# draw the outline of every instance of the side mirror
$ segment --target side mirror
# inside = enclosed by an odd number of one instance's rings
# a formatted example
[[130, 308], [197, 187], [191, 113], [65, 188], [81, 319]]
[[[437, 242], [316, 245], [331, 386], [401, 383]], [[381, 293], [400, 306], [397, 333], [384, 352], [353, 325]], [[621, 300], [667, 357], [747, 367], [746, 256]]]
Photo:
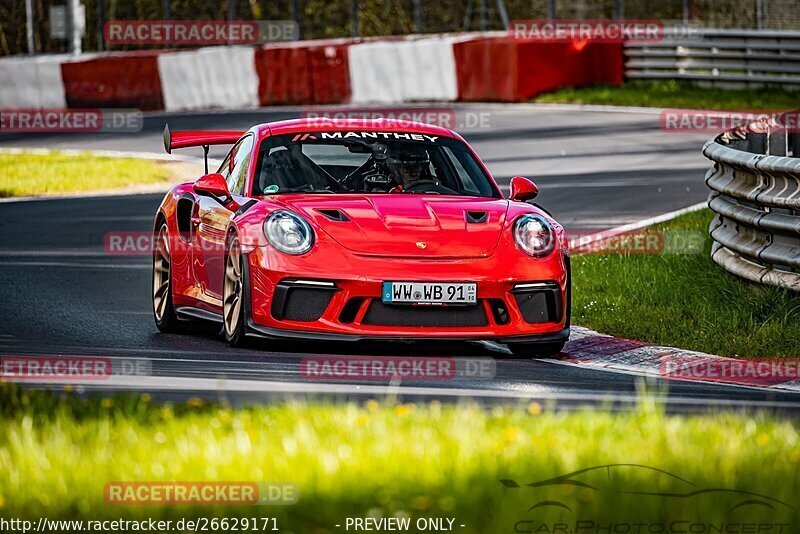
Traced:
[[215, 197], [219, 199], [227, 199], [231, 197], [227, 184], [223, 176], [218, 173], [211, 173], [200, 177], [194, 184], [193, 189], [198, 195]]
[[514, 176], [510, 182], [510, 199], [523, 202], [535, 198], [538, 194], [538, 188], [532, 181], [527, 178], [520, 176]]
[[240, 205], [234, 200], [228, 188], [226, 181], [222, 175], [218, 173], [210, 173], [201, 177], [194, 183], [193, 188], [198, 195], [211, 197], [222, 205], [227, 209], [231, 211], [235, 211], [239, 209]]

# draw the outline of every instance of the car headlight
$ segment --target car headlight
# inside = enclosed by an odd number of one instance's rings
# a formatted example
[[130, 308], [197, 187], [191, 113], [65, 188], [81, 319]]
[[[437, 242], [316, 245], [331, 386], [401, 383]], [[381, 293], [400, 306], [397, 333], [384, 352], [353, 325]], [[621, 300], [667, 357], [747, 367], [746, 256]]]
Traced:
[[276, 249], [287, 254], [297, 255], [306, 253], [312, 248], [314, 241], [314, 233], [309, 224], [301, 216], [286, 210], [278, 210], [269, 215], [264, 224], [264, 231], [268, 240]]
[[539, 257], [544, 256], [552, 252], [555, 246], [556, 235], [553, 229], [549, 223], [543, 217], [531, 214], [527, 214], [519, 217], [514, 224], [514, 239], [518, 247], [530, 256]]

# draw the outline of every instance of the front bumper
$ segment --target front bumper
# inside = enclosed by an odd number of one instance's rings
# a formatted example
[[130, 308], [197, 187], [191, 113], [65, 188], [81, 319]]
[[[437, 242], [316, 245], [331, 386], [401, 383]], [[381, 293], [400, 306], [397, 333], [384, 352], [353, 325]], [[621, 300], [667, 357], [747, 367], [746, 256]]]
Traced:
[[[496, 251], [492, 256], [469, 259], [451, 259], [389, 258], [363, 255], [342, 251], [337, 255], [327, 255], [328, 261], [319, 261], [313, 252], [298, 258], [277, 253], [267, 247], [255, 247], [246, 257], [245, 276], [250, 295], [245, 309], [249, 331], [269, 338], [291, 338], [335, 340], [400, 339], [494, 340], [500, 342], [546, 343], [564, 341], [569, 337], [569, 258], [557, 251], [546, 258], [530, 258], [515, 250]], [[381, 298], [382, 281], [477, 282], [478, 305], [466, 307], [383, 305]]]

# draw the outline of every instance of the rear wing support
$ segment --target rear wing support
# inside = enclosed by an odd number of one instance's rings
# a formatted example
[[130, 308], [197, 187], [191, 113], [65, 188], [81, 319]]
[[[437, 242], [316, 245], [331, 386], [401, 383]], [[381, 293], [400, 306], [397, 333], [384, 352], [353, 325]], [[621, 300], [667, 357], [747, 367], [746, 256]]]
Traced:
[[199, 146], [203, 147], [205, 167], [205, 173], [208, 174], [208, 156], [210, 145], [233, 145], [246, 133], [243, 131], [215, 130], [195, 131], [181, 131], [171, 132], [167, 123], [163, 133], [165, 151], [170, 154], [173, 149]]

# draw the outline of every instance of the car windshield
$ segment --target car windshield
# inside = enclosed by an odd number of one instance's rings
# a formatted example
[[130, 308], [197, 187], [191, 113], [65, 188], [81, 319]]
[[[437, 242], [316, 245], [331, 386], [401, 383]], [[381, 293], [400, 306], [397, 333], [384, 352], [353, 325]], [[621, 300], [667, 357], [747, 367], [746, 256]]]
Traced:
[[314, 132], [270, 137], [260, 147], [253, 189], [254, 196], [289, 193], [352, 193], [385, 194], [396, 193], [477, 196], [499, 198], [500, 194], [464, 143], [455, 139], [411, 133], [381, 132]]

